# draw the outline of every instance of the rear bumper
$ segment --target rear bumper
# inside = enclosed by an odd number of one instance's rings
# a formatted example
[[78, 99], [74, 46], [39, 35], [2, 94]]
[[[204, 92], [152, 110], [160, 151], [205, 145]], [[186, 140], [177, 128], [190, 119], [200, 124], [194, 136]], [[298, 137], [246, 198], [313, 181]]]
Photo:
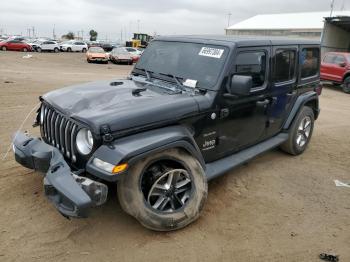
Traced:
[[94, 206], [101, 205], [106, 202], [107, 198], [108, 189], [105, 184], [74, 174], [58, 149], [47, 144], [37, 138], [30, 137], [23, 133], [17, 132], [14, 137], [13, 148], [16, 161], [25, 167], [39, 171], [44, 173], [44, 190], [45, 194], [54, 205], [60, 213], [66, 217], [87, 217], [88, 209]]

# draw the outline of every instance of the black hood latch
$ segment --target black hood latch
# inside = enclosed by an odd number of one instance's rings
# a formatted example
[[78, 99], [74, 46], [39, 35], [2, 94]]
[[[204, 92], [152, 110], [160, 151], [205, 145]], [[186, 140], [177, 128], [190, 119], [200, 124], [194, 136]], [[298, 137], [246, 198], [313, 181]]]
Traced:
[[105, 143], [111, 143], [113, 140], [114, 139], [111, 133], [110, 128], [108, 125], [103, 125], [102, 127], [101, 125], [101, 130], [102, 138]]

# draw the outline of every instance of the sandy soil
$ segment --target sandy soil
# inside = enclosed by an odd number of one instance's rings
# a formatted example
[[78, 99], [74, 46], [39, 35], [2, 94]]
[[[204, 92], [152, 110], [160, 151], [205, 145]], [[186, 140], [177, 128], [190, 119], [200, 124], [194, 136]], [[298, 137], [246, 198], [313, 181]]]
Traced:
[[[328, 252], [340, 255], [340, 261], [350, 261], [350, 188], [335, 187], [334, 180], [350, 181], [350, 97], [336, 88], [326, 87], [321, 98], [321, 115], [316, 124], [313, 139], [307, 151], [302, 156], [292, 157], [277, 150], [270, 152], [210, 183], [208, 200], [200, 219], [183, 230], [169, 233], [157, 233], [145, 229], [122, 211], [115, 195], [104, 206], [94, 209], [88, 219], [67, 220], [59, 214], [43, 195], [42, 176], [16, 164], [11, 153], [0, 165], [0, 261], [278, 261], [319, 261], [318, 253]], [[38, 102], [38, 96], [48, 91], [75, 83], [126, 76], [131, 66], [108, 64], [87, 64], [82, 54], [62, 53], [58, 54], [44, 53], [40, 54], [34, 53], [32, 58], [24, 59], [20, 52], [0, 52], [0, 153], [2, 158], [9, 146], [11, 134], [17, 129], [26, 115]], [[31, 127], [32, 115], [22, 129], [37, 134]]]

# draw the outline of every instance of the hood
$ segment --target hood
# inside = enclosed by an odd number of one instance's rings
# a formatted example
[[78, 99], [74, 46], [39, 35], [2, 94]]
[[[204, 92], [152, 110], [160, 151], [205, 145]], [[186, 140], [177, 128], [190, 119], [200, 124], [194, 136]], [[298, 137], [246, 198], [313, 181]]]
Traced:
[[143, 128], [146, 126], [174, 122], [178, 120], [194, 114], [198, 112], [198, 105], [194, 97], [187, 94], [171, 94], [165, 93], [160, 90], [156, 92], [149, 89], [138, 94], [131, 94], [137, 88], [144, 88], [146, 84], [139, 83], [132, 80], [116, 80], [114, 81], [101, 81], [68, 87], [50, 92], [43, 96], [43, 99], [66, 115], [72, 118], [85, 123], [95, 134], [99, 134], [101, 125], [108, 125], [112, 132], [116, 132], [132, 128]]

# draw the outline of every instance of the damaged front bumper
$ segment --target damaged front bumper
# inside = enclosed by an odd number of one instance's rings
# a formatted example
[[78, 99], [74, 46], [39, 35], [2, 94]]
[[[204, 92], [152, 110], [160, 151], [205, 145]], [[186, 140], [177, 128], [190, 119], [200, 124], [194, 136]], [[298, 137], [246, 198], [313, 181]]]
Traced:
[[87, 217], [87, 213], [89, 208], [94, 206], [101, 205], [106, 202], [107, 198], [108, 188], [105, 184], [74, 174], [58, 149], [45, 143], [38, 138], [32, 138], [21, 132], [17, 132], [14, 137], [13, 146], [16, 161], [25, 167], [45, 173], [44, 180], [44, 191], [49, 200], [53, 203], [60, 213], [66, 217]]

